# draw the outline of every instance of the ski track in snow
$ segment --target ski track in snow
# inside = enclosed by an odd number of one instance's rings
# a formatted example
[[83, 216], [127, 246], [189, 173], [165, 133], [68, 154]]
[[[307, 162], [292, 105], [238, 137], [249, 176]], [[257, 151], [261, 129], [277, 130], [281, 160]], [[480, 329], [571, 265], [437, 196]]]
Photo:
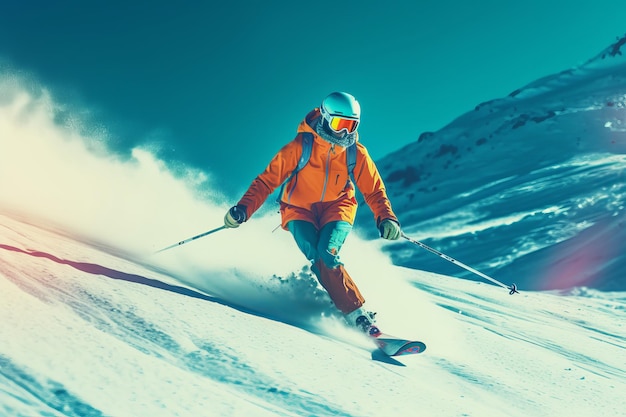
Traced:
[[412, 294], [399, 295], [396, 302], [426, 298], [426, 317], [406, 318], [402, 326], [420, 331], [429, 348], [419, 356], [399, 359], [399, 366], [372, 360], [373, 347], [353, 332], [341, 329], [332, 318], [310, 330], [268, 319], [262, 310], [253, 315], [164, 274], [50, 231], [0, 216], [0, 280], [2, 311], [0, 334], [0, 414], [15, 416], [197, 416], [201, 415], [358, 416], [403, 413], [455, 416], [494, 415], [521, 416], [617, 416], [625, 410], [626, 366], [623, 319], [626, 296], [622, 293], [595, 293], [565, 296], [554, 293], [526, 292], [511, 297], [501, 288], [397, 267], [413, 286]]

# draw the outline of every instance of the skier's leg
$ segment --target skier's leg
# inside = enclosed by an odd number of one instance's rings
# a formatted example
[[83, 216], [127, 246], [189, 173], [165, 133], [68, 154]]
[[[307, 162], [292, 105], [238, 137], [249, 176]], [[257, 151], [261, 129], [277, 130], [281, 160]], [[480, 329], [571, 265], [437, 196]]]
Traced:
[[364, 299], [354, 282], [339, 259], [339, 252], [351, 230], [352, 226], [347, 222], [343, 221], [333, 221], [324, 225], [320, 231], [319, 240], [317, 245], [318, 259], [314, 264], [312, 268], [317, 275], [322, 286], [326, 289], [337, 308], [345, 314], [349, 313], [357, 309], [363, 305]]
[[319, 238], [319, 234], [315, 225], [310, 222], [302, 220], [293, 220], [286, 224], [289, 231], [290, 231], [294, 238], [298, 247], [308, 260], [314, 263], [318, 256], [317, 246]]
[[353, 312], [363, 305], [364, 299], [356, 285], [339, 260], [338, 253], [350, 232], [352, 227], [349, 223], [341, 221], [331, 222], [325, 225], [320, 233], [311, 222], [300, 220], [292, 220], [286, 226], [293, 235], [297, 245], [302, 252], [313, 264], [311, 268], [321, 285], [325, 288], [336, 307], [345, 314]]
[[331, 221], [323, 226], [320, 231], [317, 246], [317, 251], [319, 256], [327, 267], [332, 269], [344, 264], [340, 263], [339, 252], [352, 229], [352, 225], [345, 221]]
[[318, 259], [312, 267], [322, 285], [326, 290], [335, 305], [342, 313], [347, 314], [357, 309], [363, 305], [364, 299], [356, 285], [342, 265], [340, 265], [335, 268], [328, 268], [322, 260]]

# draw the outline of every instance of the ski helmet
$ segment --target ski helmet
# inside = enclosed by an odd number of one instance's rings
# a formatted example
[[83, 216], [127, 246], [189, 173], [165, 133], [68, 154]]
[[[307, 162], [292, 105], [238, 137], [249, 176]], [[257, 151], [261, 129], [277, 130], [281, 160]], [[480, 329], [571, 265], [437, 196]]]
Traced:
[[320, 111], [323, 119], [323, 126], [326, 131], [332, 134], [343, 136], [354, 133], [357, 129], [360, 121], [360, 106], [357, 100], [350, 94], [343, 92], [333, 92], [324, 99], [320, 107]]

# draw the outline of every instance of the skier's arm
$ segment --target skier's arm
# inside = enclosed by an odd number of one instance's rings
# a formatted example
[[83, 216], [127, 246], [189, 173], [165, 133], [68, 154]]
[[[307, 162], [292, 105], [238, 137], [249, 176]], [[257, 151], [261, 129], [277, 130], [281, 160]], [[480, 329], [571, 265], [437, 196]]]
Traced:
[[391, 220], [398, 224], [400, 223], [393, 211], [391, 204], [388, 198], [383, 180], [374, 162], [369, 155], [365, 147], [359, 144], [357, 151], [357, 157], [354, 175], [359, 190], [363, 195], [366, 202], [374, 214], [376, 225], [378, 228], [384, 220]]
[[263, 204], [269, 195], [273, 193], [287, 178], [296, 167], [302, 151], [302, 145], [299, 137], [286, 145], [275, 155], [263, 172], [254, 179], [249, 187], [236, 205], [245, 207], [246, 217], [244, 221], [250, 218]]

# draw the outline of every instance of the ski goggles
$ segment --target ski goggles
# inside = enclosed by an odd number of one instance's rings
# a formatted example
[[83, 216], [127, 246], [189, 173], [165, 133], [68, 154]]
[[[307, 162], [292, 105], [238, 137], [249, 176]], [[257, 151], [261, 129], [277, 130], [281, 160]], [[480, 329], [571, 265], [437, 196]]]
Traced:
[[332, 130], [336, 132], [340, 132], [344, 129], [346, 129], [348, 133], [353, 133], [357, 128], [360, 121], [352, 119], [347, 119], [342, 117], [336, 116], [330, 116], [329, 125]]
[[336, 115], [332, 115], [322, 110], [323, 117], [327, 120], [329, 125], [332, 130], [338, 133], [345, 129], [348, 133], [352, 133], [356, 131], [359, 124], [359, 120], [355, 119], [347, 118], [340, 116]]

